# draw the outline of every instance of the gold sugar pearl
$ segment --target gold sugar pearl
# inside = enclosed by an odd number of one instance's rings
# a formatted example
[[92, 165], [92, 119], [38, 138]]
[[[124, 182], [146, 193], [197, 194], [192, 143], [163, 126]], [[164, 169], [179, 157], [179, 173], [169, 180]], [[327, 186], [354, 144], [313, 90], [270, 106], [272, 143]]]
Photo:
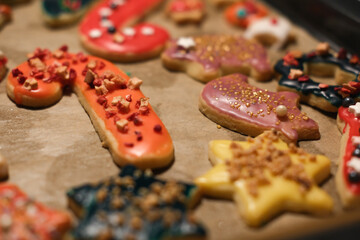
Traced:
[[278, 117], [283, 117], [287, 115], [288, 110], [286, 106], [284, 105], [280, 105], [278, 106], [277, 106], [275, 111]]

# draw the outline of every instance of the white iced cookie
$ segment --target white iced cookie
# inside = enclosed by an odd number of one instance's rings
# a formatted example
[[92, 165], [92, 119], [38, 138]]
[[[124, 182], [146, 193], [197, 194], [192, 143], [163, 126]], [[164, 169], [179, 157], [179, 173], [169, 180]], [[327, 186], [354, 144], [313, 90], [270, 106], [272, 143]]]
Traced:
[[248, 39], [255, 39], [259, 41], [264, 45], [269, 46], [280, 47], [284, 46], [287, 41], [289, 40], [291, 27], [290, 23], [286, 19], [277, 17], [266, 17], [253, 22], [250, 25], [245, 32], [244, 36]]

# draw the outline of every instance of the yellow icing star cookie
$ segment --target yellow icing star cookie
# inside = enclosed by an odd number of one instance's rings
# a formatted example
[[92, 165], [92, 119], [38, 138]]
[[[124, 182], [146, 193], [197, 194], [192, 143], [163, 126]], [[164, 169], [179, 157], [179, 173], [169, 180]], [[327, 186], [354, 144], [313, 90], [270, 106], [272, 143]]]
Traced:
[[204, 195], [220, 198], [234, 199], [238, 206], [240, 214], [249, 226], [258, 226], [280, 213], [284, 211], [301, 212], [306, 212], [318, 215], [323, 215], [332, 211], [333, 202], [330, 196], [316, 185], [328, 177], [330, 173], [330, 161], [326, 156], [308, 154], [302, 149], [298, 148], [293, 144], [288, 145], [279, 138], [277, 133], [273, 131], [267, 131], [255, 138], [250, 138], [242, 143], [228, 140], [218, 140], [209, 142], [209, 157], [214, 167], [205, 174], [194, 181]]

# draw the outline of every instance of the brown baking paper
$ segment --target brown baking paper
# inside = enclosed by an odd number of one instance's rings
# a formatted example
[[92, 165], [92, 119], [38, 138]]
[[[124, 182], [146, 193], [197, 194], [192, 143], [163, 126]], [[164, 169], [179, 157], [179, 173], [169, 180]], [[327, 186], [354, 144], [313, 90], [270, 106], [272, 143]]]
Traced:
[[[10, 166], [10, 182], [18, 184], [26, 193], [49, 206], [59, 209], [67, 210], [66, 191], [70, 188], [84, 183], [96, 181], [118, 173], [118, 168], [113, 162], [109, 152], [101, 146], [101, 142], [91, 123], [89, 118], [79, 103], [75, 94], [67, 94], [56, 105], [43, 109], [35, 110], [18, 107], [6, 97], [5, 80], [0, 85], [0, 152], [8, 159]], [[144, 80], [142, 90], [170, 132], [175, 146], [175, 163], [158, 176], [164, 179], [184, 180], [189, 182], [212, 168], [207, 156], [208, 149], [207, 145], [210, 140], [221, 139], [244, 140], [245, 136], [224, 128], [218, 129], [217, 124], [204, 117], [199, 111], [197, 106], [199, 94], [204, 84], [193, 80], [185, 74], [170, 72], [162, 67], [160, 59], [131, 64], [117, 64], [118, 67]], [[196, 210], [196, 216], [207, 226], [209, 239], [276, 239], [292, 237], [328, 229], [360, 219], [360, 211], [343, 211], [335, 187], [334, 178], [341, 134], [337, 128], [334, 116], [326, 115], [308, 106], [302, 106], [302, 110], [319, 123], [321, 135], [321, 139], [317, 141], [300, 142], [300, 146], [312, 154], [324, 154], [332, 160], [332, 175], [321, 187], [334, 198], [335, 206], [333, 214], [328, 217], [318, 218], [303, 214], [286, 213], [279, 216], [261, 228], [254, 229], [246, 226], [238, 214], [236, 205], [231, 201], [208, 199], [204, 198]], [[0, 32], [0, 48], [9, 59], [8, 65], [11, 70], [26, 59], [26, 54], [38, 47], [56, 49], [66, 43], [72, 52], [84, 51], [79, 43], [76, 25], [56, 30], [47, 28], [40, 17], [40, 1], [34, 1], [28, 4], [18, 6], [14, 9], [14, 20]], [[208, 5], [206, 19], [201, 25], [178, 27], [164, 17], [163, 11], [159, 10], [146, 19], [151, 22], [158, 23], [170, 30], [173, 37], [203, 33], [241, 33], [241, 30], [235, 28], [226, 23], [220, 11]], [[288, 48], [310, 51], [318, 42], [302, 29], [293, 27], [298, 39], [297, 43]], [[254, 85], [274, 91], [276, 87], [276, 81], [261, 83], [251, 81]], [[285, 51], [270, 51], [270, 56], [273, 62], [283, 56]]]

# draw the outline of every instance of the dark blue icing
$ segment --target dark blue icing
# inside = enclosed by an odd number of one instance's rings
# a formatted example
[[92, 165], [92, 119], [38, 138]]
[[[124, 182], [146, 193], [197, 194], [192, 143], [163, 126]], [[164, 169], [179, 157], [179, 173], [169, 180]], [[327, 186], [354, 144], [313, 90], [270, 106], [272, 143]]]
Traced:
[[[73, 232], [75, 239], [99, 239], [99, 234], [109, 228], [112, 236], [107, 239], [121, 240], [131, 233], [137, 239], [147, 239], [151, 240], [166, 239], [172, 239], [178, 237], [203, 237], [205, 240], [206, 232], [202, 225], [190, 220], [188, 207], [197, 191], [197, 186], [183, 183], [175, 183], [181, 189], [177, 199], [173, 201], [167, 202], [160, 200], [156, 206], [150, 209], [161, 214], [168, 212], [178, 213], [177, 219], [170, 224], [165, 224], [164, 215], [154, 221], [150, 221], [147, 214], [149, 211], [143, 211], [141, 207], [142, 201], [146, 195], [154, 192], [149, 189], [156, 184], [161, 185], [163, 190], [167, 182], [155, 179], [153, 176], [139, 170], [132, 166], [127, 166], [122, 169], [119, 175], [108, 179], [97, 184], [88, 184], [71, 189], [67, 194], [69, 199], [83, 212], [78, 225]], [[136, 230], [131, 227], [130, 220], [136, 215], [142, 219], [142, 225], [141, 229]], [[125, 220], [123, 224], [114, 224], [110, 219], [117, 214], [121, 214]], [[115, 198], [120, 196], [124, 202], [123, 207], [114, 208], [111, 202]], [[102, 202], [97, 198], [100, 189], [106, 189], [107, 193], [106, 197]], [[125, 179], [132, 179], [133, 184], [118, 184], [122, 181], [125, 182]], [[114, 193], [115, 190], [121, 189], [119, 193]]]
[[[45, 13], [53, 17], [56, 17], [62, 14], [67, 13], [72, 13], [83, 10], [84, 8], [89, 7], [91, 3], [95, 1], [96, 0], [42, 0], [42, 6]], [[75, 9], [70, 6], [69, 4], [78, 4], [79, 7]]]
[[[338, 93], [338, 89], [343, 86], [337, 85], [329, 85], [329, 87], [325, 89], [320, 89], [319, 85], [320, 83], [316, 82], [310, 78], [309, 80], [303, 82], [287, 78], [291, 69], [297, 69], [304, 70], [304, 64], [309, 63], [325, 63], [332, 64], [336, 65], [343, 70], [354, 75], [353, 81], [357, 81], [357, 78], [360, 72], [360, 64], [351, 64], [346, 56], [341, 59], [335, 57], [331, 54], [322, 55], [310, 54], [303, 54], [300, 58], [296, 58], [299, 64], [297, 65], [285, 65], [283, 59], [278, 61], [275, 66], [275, 70], [282, 75], [279, 81], [279, 85], [289, 88], [295, 89], [297, 91], [305, 95], [313, 94], [318, 97], [322, 97], [336, 107], [340, 107], [343, 102], [343, 97]], [[359, 97], [359, 93], [354, 96], [350, 96], [353, 98]]]

